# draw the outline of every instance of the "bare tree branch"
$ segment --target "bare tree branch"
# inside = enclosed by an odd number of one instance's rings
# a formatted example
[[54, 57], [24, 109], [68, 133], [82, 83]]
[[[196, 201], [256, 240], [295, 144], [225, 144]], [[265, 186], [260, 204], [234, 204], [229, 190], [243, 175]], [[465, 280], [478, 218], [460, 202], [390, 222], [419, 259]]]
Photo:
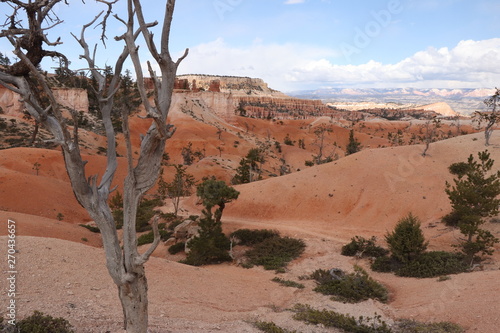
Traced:
[[150, 256], [158, 246], [161, 240], [159, 231], [158, 226], [158, 222], [159, 216], [155, 216], [152, 225], [154, 235], [154, 239], [153, 242], [146, 252], [140, 256], [135, 259], [135, 264], [138, 265], [142, 265], [148, 261]]

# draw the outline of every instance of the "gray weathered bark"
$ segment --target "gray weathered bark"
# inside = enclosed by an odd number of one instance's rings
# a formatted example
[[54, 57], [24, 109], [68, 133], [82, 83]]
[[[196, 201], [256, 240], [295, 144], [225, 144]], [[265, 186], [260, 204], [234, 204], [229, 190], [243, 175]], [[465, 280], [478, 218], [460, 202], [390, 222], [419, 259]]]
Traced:
[[[175, 62], [171, 58], [168, 46], [171, 22], [176, 0], [167, 0], [161, 39], [161, 47], [158, 51], [148, 28], [158, 23], [145, 23], [140, 0], [128, 0], [128, 21], [115, 17], [126, 25], [127, 33], [115, 39], [125, 41], [124, 50], [116, 61], [114, 76], [109, 83], [98, 70], [84, 37], [85, 29], [94, 23], [102, 13], [82, 29], [81, 37], [77, 39], [84, 51], [83, 56], [98, 83], [97, 95], [107, 140], [107, 163], [105, 173], [98, 184], [97, 176], [87, 177], [78, 142], [78, 129], [76, 125], [71, 132], [45, 77], [35, 68], [44, 56], [53, 56], [55, 52], [45, 52], [42, 47], [40, 31], [53, 6], [63, 0], [49, 0], [25, 4], [19, 1], [8, 1], [17, 9], [12, 18], [13, 23], [18, 11], [25, 10], [29, 19], [29, 29], [18, 29], [13, 25], [13, 29], [1, 30], [0, 37], [9, 38], [20, 61], [5, 69], [0, 69], [0, 83], [21, 96], [29, 113], [43, 126], [53, 134], [55, 140], [61, 147], [67, 171], [75, 196], [99, 227], [102, 237], [108, 271], [118, 289], [124, 315], [124, 327], [127, 332], [142, 333], [147, 332], [148, 320], [147, 280], [145, 274], [144, 265], [159, 243], [160, 239], [156, 221], [152, 224], [155, 237], [153, 243], [145, 253], [141, 254], [137, 250], [136, 217], [138, 204], [143, 195], [152, 188], [158, 178], [166, 142], [176, 130], [167, 121], [177, 68], [188, 52]], [[136, 71], [138, 87], [148, 118], [154, 120], [142, 141], [138, 161], [133, 159], [127, 113], [123, 114], [123, 128], [127, 146], [128, 174], [124, 183], [124, 210], [123, 243], [119, 241], [115, 222], [108, 202], [117, 165], [115, 145], [115, 131], [112, 125], [111, 116], [115, 94], [119, 88], [119, 80], [124, 62], [130, 55]], [[148, 49], [161, 70], [162, 80], [156, 78], [149, 65], [155, 88], [154, 103], [149, 101], [144, 84], [144, 78], [135, 40], [141, 33], [146, 40]], [[44, 108], [36, 97], [37, 93], [29, 83], [33, 76], [49, 99], [49, 105]], [[108, 5], [107, 18], [115, 1], [97, 0]], [[27, 48], [25, 42], [34, 36], [36, 42]], [[135, 19], [140, 25], [134, 32]]]

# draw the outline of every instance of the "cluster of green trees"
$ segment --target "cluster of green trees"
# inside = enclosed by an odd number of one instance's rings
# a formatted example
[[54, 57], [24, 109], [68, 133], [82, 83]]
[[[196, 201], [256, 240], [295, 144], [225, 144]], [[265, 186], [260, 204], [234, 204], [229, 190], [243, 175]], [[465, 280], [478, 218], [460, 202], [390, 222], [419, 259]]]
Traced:
[[452, 204], [452, 211], [442, 219], [447, 225], [457, 227], [463, 236], [458, 243], [453, 245], [459, 250], [455, 252], [433, 251], [427, 252], [428, 241], [424, 237], [419, 219], [411, 213], [400, 220], [393, 231], [386, 234], [385, 239], [388, 246], [388, 251], [375, 244], [375, 238], [367, 239], [357, 236], [342, 248], [342, 254], [352, 256], [356, 255], [360, 257], [367, 256], [376, 257], [371, 268], [377, 271], [394, 272], [399, 276], [430, 277], [463, 272], [488, 255], [492, 255], [494, 251], [494, 245], [500, 241], [489, 231], [483, 228], [488, 219], [499, 214], [500, 199], [496, 198], [500, 195], [500, 171], [490, 173], [494, 163], [487, 150], [478, 153], [478, 160], [471, 154], [466, 162], [453, 163], [449, 167], [450, 173], [456, 176], [452, 184], [446, 182], [446, 192]]
[[239, 166], [236, 170], [236, 173], [232, 180], [232, 184], [243, 184], [262, 179], [262, 164], [265, 163], [265, 158], [262, 150], [257, 148], [252, 148], [245, 157], [240, 160]]

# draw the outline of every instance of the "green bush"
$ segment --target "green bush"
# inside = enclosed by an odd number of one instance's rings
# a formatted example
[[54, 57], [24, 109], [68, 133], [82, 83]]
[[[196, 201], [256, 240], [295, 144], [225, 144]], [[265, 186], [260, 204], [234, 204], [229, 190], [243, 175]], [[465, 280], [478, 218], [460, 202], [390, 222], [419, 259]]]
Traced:
[[417, 257], [427, 249], [428, 242], [426, 242], [421, 229], [419, 219], [410, 213], [404, 218], [400, 219], [393, 232], [386, 235], [386, 240], [393, 257], [403, 263], [409, 262], [410, 261]]
[[180, 242], [175, 244], [174, 244], [168, 248], [168, 252], [173, 255], [183, 251], [185, 250], [185, 244], [184, 242]]
[[318, 286], [313, 290], [326, 295], [332, 295], [334, 300], [338, 301], [354, 303], [360, 302], [369, 299], [376, 299], [382, 302], [387, 302], [388, 298], [388, 292], [385, 287], [370, 277], [365, 270], [358, 266], [355, 266], [355, 273], [347, 274], [340, 270], [333, 270], [327, 271], [323, 270], [319, 270], [311, 274], [318, 284]]
[[17, 322], [16, 327], [16, 332], [21, 333], [72, 333], [74, 332], [70, 323], [66, 320], [62, 318], [54, 318], [48, 315], [46, 315], [36, 310], [32, 315]]
[[370, 267], [373, 271], [380, 272], [385, 272], [385, 273], [397, 271], [402, 265], [398, 260], [393, 257], [390, 257], [384, 256], [382, 257], [377, 257], [373, 262]]
[[143, 199], [140, 203], [137, 210], [136, 231], [139, 232], [150, 230], [151, 226], [149, 225], [149, 221], [153, 218], [156, 213], [154, 210], [154, 208], [163, 204], [161, 200], [157, 199]]
[[323, 325], [327, 327], [339, 328], [347, 332], [364, 333], [389, 333], [392, 331], [385, 322], [381, 320], [380, 315], [375, 315], [375, 317], [360, 317], [357, 319], [352, 316], [326, 310], [316, 310], [307, 305], [298, 304], [291, 310], [295, 312], [293, 318], [300, 321], [315, 325]]
[[220, 263], [233, 260], [229, 255], [230, 241], [226, 235], [222, 232], [222, 227], [220, 221], [217, 222], [211, 215], [207, 215], [200, 220], [200, 231], [199, 235], [192, 238], [187, 245], [190, 250], [186, 258], [182, 262], [189, 265], [197, 266]]
[[375, 244], [376, 238], [377, 237], [373, 236], [369, 239], [359, 236], [356, 236], [351, 239], [351, 242], [343, 246], [341, 250], [341, 254], [345, 256], [352, 256], [359, 255], [362, 257], [378, 257], [385, 256], [389, 251]]
[[305, 287], [303, 284], [295, 282], [296, 281], [286, 280], [282, 279], [278, 277], [276, 277], [272, 279], [272, 281], [278, 283], [283, 286], [288, 287], [292, 287], [300, 289], [304, 289]]
[[292, 331], [282, 328], [278, 326], [275, 323], [269, 322], [258, 321], [254, 323], [254, 326], [258, 329], [266, 333], [295, 333], [298, 331]]
[[92, 226], [90, 225], [80, 224], [80, 226], [85, 228], [94, 233], [100, 233], [100, 229], [97, 227]]
[[460, 326], [456, 324], [448, 322], [428, 323], [423, 323], [408, 319], [399, 320], [396, 324], [396, 328], [398, 332], [411, 333], [462, 333], [466, 331]]
[[[151, 226], [149, 225], [149, 221], [158, 213], [153, 209], [156, 207], [162, 205], [162, 201], [157, 198], [153, 199], [142, 199], [137, 209], [136, 222], [136, 231], [141, 232], [151, 230]], [[124, 213], [121, 207], [122, 203], [123, 204], [121, 196], [118, 192], [112, 199], [110, 206], [113, 208], [112, 213], [118, 230], [123, 227], [124, 219]]]
[[238, 245], [244, 245], [251, 246], [260, 243], [269, 238], [277, 237], [280, 235], [277, 231], [265, 229], [261, 230], [240, 229], [230, 234], [230, 238], [236, 237], [239, 241]]
[[457, 227], [458, 227], [459, 224], [461, 219], [463, 218], [463, 214], [458, 211], [454, 210], [453, 211], [443, 217], [442, 218], [442, 222], [445, 223], [446, 226]]
[[[199, 222], [199, 234], [191, 239], [187, 244], [190, 250], [186, 258], [183, 263], [197, 266], [208, 264], [219, 263], [232, 260], [229, 251], [231, 243], [229, 239], [223, 232], [221, 218], [226, 204], [238, 198], [239, 194], [233, 187], [229, 186], [223, 181], [218, 181], [214, 177], [204, 180], [201, 184], [197, 186], [197, 194], [205, 208], [202, 212], [203, 216]], [[211, 210], [217, 205], [215, 212]]]
[[[146, 244], [153, 243], [154, 239], [154, 235], [153, 231], [151, 231], [138, 237], [138, 246], [140, 246]], [[172, 232], [160, 229], [159, 231], [161, 240], [164, 241], [168, 240], [172, 235]]]
[[305, 244], [302, 240], [285, 237], [271, 237], [256, 245], [245, 253], [245, 255], [249, 260], [251, 264], [263, 266], [266, 270], [278, 269], [286, 266], [292, 260], [299, 257], [303, 252], [305, 248]]
[[371, 264], [371, 269], [378, 272], [395, 272], [396, 275], [405, 277], [428, 278], [451, 274], [458, 274], [466, 271], [468, 267], [464, 260], [464, 255], [459, 253], [455, 253], [440, 251], [433, 251], [423, 253], [411, 261], [406, 263], [402, 263], [393, 257], [379, 257]]
[[118, 208], [112, 210], [112, 214], [116, 225], [116, 227], [118, 230], [123, 228], [124, 214], [123, 209]]
[[441, 276], [441, 275], [456, 274], [461, 273], [466, 271], [468, 267], [464, 260], [464, 256], [462, 254], [439, 251], [434, 251], [421, 254], [419, 257], [406, 264], [396, 271], [396, 275], [401, 276], [408, 277], [427, 278]]

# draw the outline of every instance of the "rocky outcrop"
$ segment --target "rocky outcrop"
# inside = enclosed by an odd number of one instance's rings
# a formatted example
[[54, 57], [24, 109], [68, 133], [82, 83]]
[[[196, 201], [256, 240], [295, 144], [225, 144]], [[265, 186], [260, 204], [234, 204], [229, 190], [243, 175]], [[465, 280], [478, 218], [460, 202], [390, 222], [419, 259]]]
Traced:
[[238, 105], [237, 113], [250, 117], [258, 118], [279, 119], [303, 119], [322, 116], [333, 116], [339, 113], [334, 109], [329, 107], [319, 100], [309, 100], [289, 97], [283, 98], [278, 97], [238, 96], [237, 95]]
[[53, 90], [56, 100], [64, 106], [70, 109], [76, 110], [78, 112], [82, 112], [80, 111], [87, 112], [89, 109], [89, 102], [87, 92], [85, 89], [77, 88], [55, 88]]
[[[216, 92], [231, 93], [235, 96], [253, 95], [256, 96], [272, 96], [287, 97], [283, 93], [269, 88], [267, 84], [262, 79], [246, 77], [226, 76], [203, 75], [189, 74], [187, 75], [180, 75], [176, 78], [179, 80], [186, 80], [190, 82], [196, 81], [196, 88], [202, 90]], [[193, 90], [194, 86], [192, 83], [189, 90]]]
[[[73, 110], [87, 112], [89, 107], [89, 103], [86, 90], [77, 88], [54, 88], [53, 90], [55, 97], [60, 104], [68, 108], [75, 109]], [[0, 106], [5, 114], [19, 117], [23, 115], [24, 105], [20, 100], [20, 96], [8, 89], [0, 85]]]
[[0, 85], [0, 108], [2, 109], [3, 113], [12, 116], [19, 116], [22, 112], [24, 108], [23, 104], [20, 100], [20, 96], [5, 87]]
[[451, 106], [444, 102], [438, 102], [440, 103], [435, 103], [423, 106], [422, 105], [422, 109], [429, 111], [433, 111], [447, 117], [455, 117], [460, 115], [454, 111], [451, 107]]

